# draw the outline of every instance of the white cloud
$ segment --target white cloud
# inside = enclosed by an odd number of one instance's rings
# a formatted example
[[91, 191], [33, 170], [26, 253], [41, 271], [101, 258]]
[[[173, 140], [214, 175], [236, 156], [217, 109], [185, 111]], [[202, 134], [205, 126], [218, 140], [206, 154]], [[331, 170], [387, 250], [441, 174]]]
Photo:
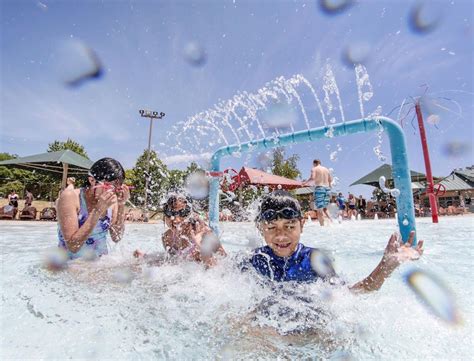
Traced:
[[200, 160], [204, 160], [206, 161], [210, 160], [210, 159], [212, 155], [211, 153], [204, 153], [200, 154], [186, 154], [169, 156], [164, 158], [163, 162], [167, 164], [167, 165], [179, 163], [183, 163]]

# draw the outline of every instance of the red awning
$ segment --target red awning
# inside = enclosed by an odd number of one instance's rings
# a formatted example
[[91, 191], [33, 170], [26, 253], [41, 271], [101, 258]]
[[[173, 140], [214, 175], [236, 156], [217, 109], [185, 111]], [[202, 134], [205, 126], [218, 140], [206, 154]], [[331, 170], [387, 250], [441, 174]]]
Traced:
[[294, 189], [303, 187], [302, 182], [294, 180], [280, 176], [269, 174], [260, 170], [246, 167], [244, 167], [239, 171], [240, 182], [243, 184], [248, 184], [258, 186], [268, 186], [272, 188], [278, 188], [279, 185], [283, 189]]

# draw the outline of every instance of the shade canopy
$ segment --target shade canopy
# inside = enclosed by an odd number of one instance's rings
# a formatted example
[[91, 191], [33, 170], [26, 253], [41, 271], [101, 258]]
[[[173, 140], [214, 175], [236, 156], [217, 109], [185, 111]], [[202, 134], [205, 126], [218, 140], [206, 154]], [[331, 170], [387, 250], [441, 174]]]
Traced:
[[294, 189], [302, 187], [302, 182], [280, 176], [267, 173], [257, 169], [247, 167], [243, 167], [239, 172], [240, 182], [243, 184], [248, 184], [258, 186], [268, 186], [272, 188], [277, 188], [286, 189]]
[[[369, 185], [376, 187], [379, 187], [379, 181], [380, 177], [384, 176], [388, 184], [393, 183], [392, 166], [388, 164], [383, 164], [383, 165], [374, 170], [368, 174], [357, 180], [350, 185], [350, 186], [362, 184]], [[410, 170], [411, 182], [426, 182], [426, 175], [422, 173]]]
[[85, 175], [92, 165], [92, 161], [70, 150], [61, 150], [63, 151], [50, 152], [23, 157], [6, 160], [0, 162], [0, 166], [4, 166], [20, 168], [31, 170], [38, 170], [51, 173], [62, 174], [62, 187], [65, 186], [67, 175]]

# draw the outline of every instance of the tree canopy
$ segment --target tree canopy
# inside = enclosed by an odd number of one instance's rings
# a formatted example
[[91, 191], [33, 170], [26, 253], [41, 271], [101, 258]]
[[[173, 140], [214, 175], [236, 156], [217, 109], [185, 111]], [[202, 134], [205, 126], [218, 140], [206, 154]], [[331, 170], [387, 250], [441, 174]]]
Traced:
[[276, 175], [282, 176], [291, 179], [295, 179], [302, 174], [297, 167], [297, 162], [299, 159], [299, 155], [295, 154], [285, 159], [285, 153], [284, 148], [278, 147], [273, 150], [272, 157], [273, 157], [272, 162], [272, 173]]
[[86, 151], [85, 150], [84, 146], [73, 140], [69, 138], [64, 142], [56, 140], [51, 143], [48, 144], [48, 147], [47, 152], [52, 152], [64, 150], [71, 150], [83, 156], [88, 159], [90, 159], [89, 158]]

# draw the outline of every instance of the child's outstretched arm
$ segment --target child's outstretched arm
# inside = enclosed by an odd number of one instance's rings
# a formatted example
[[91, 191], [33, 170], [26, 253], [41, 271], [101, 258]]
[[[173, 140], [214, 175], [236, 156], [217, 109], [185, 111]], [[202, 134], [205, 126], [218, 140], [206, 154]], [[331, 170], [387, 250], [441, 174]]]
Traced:
[[380, 289], [384, 282], [401, 263], [408, 261], [419, 259], [423, 252], [423, 240], [419, 241], [416, 247], [412, 247], [414, 239], [415, 233], [413, 230], [410, 234], [409, 240], [404, 244], [400, 244], [397, 234], [392, 235], [387, 245], [381, 261], [368, 277], [350, 287], [351, 290], [358, 292], [370, 292]]

